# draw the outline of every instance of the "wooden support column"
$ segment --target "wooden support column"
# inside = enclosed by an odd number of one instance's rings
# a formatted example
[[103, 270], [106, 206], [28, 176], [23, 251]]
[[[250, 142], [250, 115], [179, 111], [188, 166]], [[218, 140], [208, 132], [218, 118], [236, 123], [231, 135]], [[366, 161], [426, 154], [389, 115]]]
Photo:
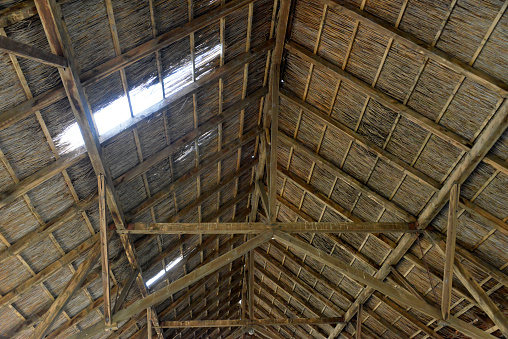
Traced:
[[152, 339], [152, 329], [151, 314], [152, 308], [150, 307], [148, 307], [146, 311], [147, 313], [147, 337], [148, 339]]
[[460, 184], [454, 184], [450, 192], [449, 208], [448, 215], [447, 237], [445, 253], [445, 260], [443, 278], [443, 286], [441, 306], [442, 318], [446, 320], [450, 317], [450, 309], [452, 288], [455, 252], [456, 237], [457, 231], [457, 216], [458, 202], [460, 194]]
[[[316, 248], [311, 245], [282, 232], [275, 232], [274, 236], [276, 240], [286, 245], [294, 248], [326, 265], [337, 270], [350, 278], [368, 286], [405, 305], [437, 319], [442, 319], [440, 310], [430, 305], [425, 303], [405, 290], [398, 289], [378, 279], [367, 274], [363, 271], [344, 263], [340, 260]], [[488, 338], [493, 339], [494, 337], [478, 328], [457, 318], [451, 316], [448, 320], [448, 324], [466, 335], [476, 338]]]
[[38, 48], [22, 43], [16, 41], [12, 39], [0, 35], [0, 50], [17, 56], [33, 60], [50, 66], [59, 67], [67, 67], [67, 63], [66, 59], [58, 55], [46, 52]]
[[101, 260], [103, 293], [104, 299], [104, 316], [105, 326], [107, 327], [111, 326], [111, 306], [110, 289], [109, 262], [108, 239], [107, 231], [106, 211], [105, 180], [104, 175], [100, 174], [99, 173], [98, 178], [99, 215], [100, 227]]
[[100, 255], [100, 242], [97, 242], [90, 250], [83, 262], [76, 271], [62, 292], [53, 303], [41, 322], [36, 328], [32, 338], [36, 338], [38, 339], [43, 338], [51, 326], [58, 317], [85, 279], [92, 267], [94, 266]]
[[270, 154], [269, 183], [268, 187], [269, 191], [268, 202], [269, 200], [269, 207], [268, 209], [270, 213], [268, 217], [270, 222], [276, 222], [276, 215], [275, 211], [276, 207], [277, 183], [277, 158], [278, 136], [278, 126], [279, 104], [279, 87], [280, 65], [271, 65], [273, 66], [271, 74], [271, 88], [270, 92], [271, 96], [271, 149]]
[[356, 339], [361, 339], [362, 321], [363, 303], [358, 309], [357, 315], [356, 334]]

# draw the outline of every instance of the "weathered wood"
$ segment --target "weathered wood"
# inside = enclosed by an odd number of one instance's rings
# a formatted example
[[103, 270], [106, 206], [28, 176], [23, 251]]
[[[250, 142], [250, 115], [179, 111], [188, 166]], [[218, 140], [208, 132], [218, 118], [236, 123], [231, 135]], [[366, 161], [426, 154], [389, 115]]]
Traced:
[[270, 215], [269, 209], [270, 207], [268, 196], [264, 186], [260, 180], [257, 180], [255, 184], [258, 191], [258, 194], [260, 199], [262, 203], [262, 205], [266, 214], [266, 215]]
[[[405, 305], [437, 319], [441, 319], [441, 312], [432, 306], [422, 302], [419, 298], [403, 290], [395, 288], [392, 286], [379, 280], [352, 266], [347, 265], [337, 258], [330, 255], [308, 244], [282, 232], [277, 232], [273, 233], [276, 240], [294, 248], [322, 263], [339, 271], [350, 278], [375, 289], [389, 297]], [[491, 335], [484, 332], [476, 327], [457, 318], [450, 316], [448, 323], [452, 326], [466, 335], [477, 338], [494, 338]]]
[[508, 85], [502, 81], [490, 75], [471, 66], [455, 57], [451, 56], [437, 48], [426, 43], [403, 31], [393, 26], [389, 23], [377, 17], [359, 9], [351, 4], [345, 4], [344, 2], [336, 0], [320, 0], [336, 11], [341, 12], [355, 20], [359, 20], [362, 25], [369, 27], [383, 35], [412, 49], [425, 56], [442, 64], [456, 72], [475, 81], [483, 85], [502, 96], [508, 95]]
[[59, 67], [67, 67], [67, 63], [66, 59], [58, 55], [53, 54], [32, 46], [22, 43], [18, 42], [14, 40], [4, 36], [0, 36], [0, 50], [17, 56], [33, 60], [50, 66]]
[[27, 0], [29, 1], [24, 1], [11, 7], [5, 9], [0, 11], [0, 28], [6, 27], [15, 23], [29, 18], [37, 14], [37, 10], [35, 4], [33, 0]]
[[104, 175], [100, 174], [97, 176], [98, 182], [99, 211], [100, 237], [101, 261], [102, 280], [104, 303], [104, 316], [105, 326], [107, 327], [111, 326], [111, 306], [109, 266], [108, 234], [106, 216], [106, 211], [105, 182]]
[[445, 253], [445, 258], [443, 278], [443, 285], [441, 305], [442, 318], [446, 320], [450, 317], [450, 310], [452, 289], [455, 252], [455, 247], [457, 231], [457, 214], [458, 202], [460, 194], [460, 184], [454, 184], [450, 192], [449, 207], [448, 216], [447, 237]]
[[276, 206], [277, 184], [277, 162], [278, 132], [279, 100], [279, 88], [280, 64], [272, 65], [270, 81], [271, 105], [271, 145], [269, 169], [269, 182], [268, 187], [269, 191], [268, 198], [270, 214], [268, 216], [270, 222], [275, 222], [276, 218], [275, 214]]
[[399, 233], [417, 232], [416, 225], [412, 223], [378, 222], [287, 222], [265, 223], [258, 222], [254, 223], [249, 222], [213, 223], [181, 223], [177, 222], [169, 223], [139, 223], [129, 224], [127, 229], [117, 230], [118, 233], [126, 234], [253, 234], [273, 230], [278, 230], [290, 233], [305, 233], [309, 232], [316, 233]]
[[362, 337], [361, 333], [362, 331], [362, 317], [363, 305], [360, 305], [360, 306], [357, 312], [357, 316], [356, 333], [356, 339], [361, 339]]
[[79, 287], [80, 287], [88, 273], [95, 264], [100, 255], [100, 242], [97, 242], [90, 250], [85, 259], [73, 275], [70, 281], [69, 281], [64, 289], [53, 303], [41, 322], [36, 328], [32, 338], [43, 338], [51, 326], [58, 317]]
[[147, 337], [148, 339], [152, 339], [152, 329], [151, 314], [152, 308], [150, 307], [146, 309], [147, 315]]
[[[498, 307], [494, 303], [476, 280], [470, 274], [457, 257], [454, 257], [454, 261], [453, 270], [461, 282], [471, 294], [477, 302], [480, 307], [499, 328], [500, 331], [506, 336], [508, 336], [508, 319]], [[437, 235], [431, 232], [429, 234], [430, 238], [435, 246], [442, 255], [446, 255], [447, 244]]]
[[116, 299], [114, 308], [113, 313], [114, 314], [115, 314], [119, 311], [127, 296], [139, 273], [139, 271], [135, 270], [136, 271], [132, 271], [127, 280], [121, 292], [119, 297]]
[[333, 318], [296, 318], [272, 319], [274, 318], [266, 319], [255, 319], [243, 320], [239, 319], [215, 320], [198, 320], [176, 321], [167, 321], [161, 322], [161, 328], [177, 328], [200, 327], [229, 327], [252, 326], [256, 325], [263, 326], [297, 325], [302, 324], [332, 324], [342, 322], [344, 318], [338, 317]]
[[[225, 254], [181, 278], [151, 294], [135, 302], [127, 308], [121, 310], [113, 316], [112, 323], [119, 323], [129, 318], [147, 308], [159, 303], [167, 298], [167, 296], [172, 294], [196, 282], [202, 278], [216, 271], [222, 267], [232, 262], [242, 256], [250, 250], [257, 247], [268, 240], [272, 237], [273, 232], [266, 232], [237, 247]], [[98, 323], [84, 331], [71, 337], [72, 339], [81, 338], [86, 338], [104, 331], [105, 327], [103, 323]]]
[[[122, 208], [110, 174], [102, 155], [102, 150], [97, 132], [84, 89], [78, 74], [78, 68], [73, 57], [74, 53], [71, 41], [65, 26], [60, 8], [54, 0], [36, 0], [35, 4], [50, 46], [53, 53], [66, 57], [69, 66], [65, 68], [58, 68], [70, 105], [79, 128], [93, 168], [96, 175], [103, 174], [105, 178], [106, 196], [107, 205], [115, 225], [119, 228], [124, 228], [125, 221]], [[128, 235], [119, 235], [132, 269], [139, 269], [139, 267], [133, 245]], [[146, 287], [141, 276], [138, 276], [137, 283], [142, 295], [147, 295]], [[157, 313], [153, 313], [152, 320], [158, 325]], [[158, 332], [160, 336], [163, 332]]]
[[429, 303], [411, 283], [393, 266], [390, 267], [394, 280], [402, 287], [406, 289], [414, 295], [422, 300], [427, 301], [425, 302]]

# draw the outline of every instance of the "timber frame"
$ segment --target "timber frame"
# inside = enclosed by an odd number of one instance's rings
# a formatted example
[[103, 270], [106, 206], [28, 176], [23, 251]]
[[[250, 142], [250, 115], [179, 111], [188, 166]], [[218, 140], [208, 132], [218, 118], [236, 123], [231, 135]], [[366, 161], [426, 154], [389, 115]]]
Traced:
[[[430, 37], [414, 28], [429, 23], [418, 18], [418, 7], [407, 0], [388, 14], [376, 1], [361, 0], [358, 5], [336, 0], [221, 0], [208, 4], [193, 0], [169, 9], [171, 0], [120, 4], [121, 0], [96, 0], [89, 25], [79, 20], [78, 0], [25, 0], [0, 12], [0, 59], [19, 84], [18, 92], [0, 86], [0, 97], [6, 97], [0, 108], [0, 166], [5, 176], [0, 179], [0, 274], [0, 314], [7, 319], [0, 327], [0, 336], [27, 335], [34, 338], [230, 338], [452, 338], [458, 334], [474, 338], [508, 338], [506, 254], [495, 249], [508, 245], [505, 185], [508, 181], [508, 78], [488, 62], [506, 65], [496, 50], [508, 49], [499, 32], [507, 27], [508, 0], [484, 10], [481, 27], [468, 26], [464, 31], [477, 29], [471, 41], [454, 30], [459, 23], [478, 14], [453, 3], [434, 17], [443, 19]], [[123, 100], [129, 115], [102, 134], [98, 114], [116, 100]], [[95, 33], [102, 49], [91, 57], [82, 54], [91, 44], [82, 35], [83, 26]], [[83, 142], [72, 149], [60, 142], [63, 132], [75, 126]], [[160, 99], [140, 104], [135, 96], [150, 86], [159, 86]], [[33, 21], [39, 35], [30, 37], [25, 24]], [[138, 27], [146, 36], [134, 39]], [[16, 274], [3, 276], [12, 265]], [[39, 90], [34, 78], [45, 84]]]

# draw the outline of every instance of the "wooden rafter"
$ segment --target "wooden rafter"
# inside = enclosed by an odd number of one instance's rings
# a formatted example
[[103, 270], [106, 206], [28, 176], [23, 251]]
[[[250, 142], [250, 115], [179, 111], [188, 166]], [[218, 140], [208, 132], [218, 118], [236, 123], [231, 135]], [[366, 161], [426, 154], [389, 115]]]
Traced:
[[344, 318], [337, 317], [335, 318], [285, 318], [275, 319], [271, 318], [267, 319], [261, 319], [243, 320], [239, 319], [213, 320], [198, 320], [176, 321], [167, 321], [161, 322], [161, 327], [168, 328], [206, 327], [229, 327], [252, 326], [256, 325], [263, 326], [297, 325], [302, 324], [332, 324], [342, 322]]
[[63, 291], [53, 303], [41, 322], [36, 328], [32, 338], [43, 338], [48, 330], [58, 317], [73, 296], [74, 294], [81, 285], [89, 272], [95, 264], [99, 257], [101, 252], [100, 249], [100, 242], [97, 242], [90, 250], [85, 259], [66, 286]]
[[50, 66], [59, 67], [67, 67], [67, 63], [66, 59], [58, 55], [53, 54], [32, 46], [28, 45], [0, 35], [0, 50], [17, 56], [33, 60]]
[[37, 10], [35, 4], [33, 0], [26, 0], [13, 6], [7, 8], [0, 11], [0, 27], [5, 27], [11, 25], [15, 23], [29, 18], [37, 14]]
[[[506, 336], [508, 336], [508, 319], [486, 293], [483, 289], [456, 257], [454, 257], [454, 265], [452, 266], [453, 270], [459, 279], [475, 299], [481, 308], [492, 320], [499, 328], [502, 333]], [[443, 242], [441, 238], [430, 233], [430, 238], [440, 253], [446, 256], [448, 246]]]
[[416, 232], [416, 225], [412, 223], [378, 222], [284, 222], [266, 223], [258, 222], [254, 223], [248, 222], [212, 223], [182, 223], [178, 222], [168, 223], [139, 223], [130, 224], [126, 229], [116, 231], [121, 234], [227, 234], [246, 234], [261, 233], [270, 230], [279, 230], [291, 233], [305, 233], [309, 232], [316, 233], [400, 233]]

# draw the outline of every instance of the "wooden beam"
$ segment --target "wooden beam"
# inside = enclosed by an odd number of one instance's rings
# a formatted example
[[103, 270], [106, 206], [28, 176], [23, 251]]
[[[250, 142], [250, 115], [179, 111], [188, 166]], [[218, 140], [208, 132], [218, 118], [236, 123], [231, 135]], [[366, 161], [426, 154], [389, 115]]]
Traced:
[[270, 207], [268, 196], [264, 186], [260, 180], [259, 180], [255, 182], [256, 188], [256, 189], [258, 192], [258, 194], [262, 203], [262, 205], [267, 216], [270, 215], [269, 209]]
[[252, 319], [246, 320], [238, 319], [230, 320], [232, 319], [222, 320], [198, 320], [176, 321], [167, 321], [161, 322], [161, 328], [178, 328], [201, 327], [229, 327], [252, 326], [258, 325], [259, 326], [274, 326], [289, 325], [312, 324], [332, 324], [342, 322], [344, 318], [338, 317], [333, 318], [293, 318], [271, 319], [273, 318], [265, 319]]
[[[276, 240], [294, 248], [326, 265], [337, 270], [350, 278], [375, 289], [389, 297], [405, 305], [437, 319], [442, 319], [440, 311], [432, 306], [422, 302], [419, 298], [403, 290], [395, 288], [392, 286], [379, 280], [352, 266], [347, 265], [337, 258], [330, 255], [310, 245], [287, 234], [278, 231], [273, 234]], [[450, 315], [448, 323], [452, 326], [466, 335], [477, 338], [493, 338], [493, 337], [472, 325]]]
[[356, 334], [356, 339], [361, 339], [362, 337], [361, 333], [362, 331], [362, 317], [363, 305], [360, 305], [359, 309], [358, 307], [357, 315]]
[[265, 223], [258, 222], [254, 223], [248, 222], [214, 223], [181, 223], [177, 222], [171, 223], [139, 223], [129, 224], [127, 229], [117, 230], [118, 233], [125, 234], [252, 234], [278, 230], [290, 233], [306, 233], [310, 232], [315, 233], [413, 233], [417, 232], [416, 225], [412, 223], [380, 222], [287, 222]]
[[[126, 320], [145, 309], [161, 302], [166, 299], [168, 295], [171, 295], [180, 290], [196, 282], [202, 278], [216, 271], [222, 267], [232, 262], [242, 256], [250, 250], [257, 247], [272, 238], [273, 232], [266, 232], [250, 240], [207, 264], [202, 266], [181, 278], [149, 295], [135, 302], [127, 308], [121, 310], [113, 316], [113, 323], [119, 323]], [[86, 338], [95, 334], [100, 333], [105, 329], [104, 324], [98, 323], [93, 326], [80, 333], [70, 337], [74, 339], [81, 338]]]
[[373, 30], [406, 46], [429, 58], [438, 62], [458, 73], [488, 88], [501, 96], [506, 97], [508, 93], [508, 85], [504, 82], [490, 75], [471, 66], [455, 57], [451, 56], [437, 48], [428, 44], [393, 26], [387, 22], [355, 7], [354, 5], [346, 4], [337, 0], [320, 0], [331, 8], [348, 16], [355, 20], [360, 21], [361, 25], [372, 28]]
[[[508, 336], [508, 319], [498, 307], [494, 303], [475, 279], [470, 274], [460, 261], [455, 256], [454, 261], [453, 270], [461, 282], [471, 294], [477, 302], [480, 307], [498, 327], [501, 332], [506, 336]], [[429, 234], [430, 238], [435, 246], [442, 255], [446, 255], [447, 244], [437, 235], [431, 232]]]
[[151, 315], [152, 309], [153, 308], [149, 307], [146, 309], [147, 321], [147, 339], [152, 339], [152, 328]]
[[50, 53], [38, 48], [22, 43], [18, 42], [14, 40], [4, 36], [0, 36], [0, 50], [17, 56], [33, 60], [50, 66], [59, 67], [67, 67], [67, 63], [66, 59], [60, 56]]
[[15, 23], [29, 18], [37, 14], [37, 10], [33, 0], [27, 0], [29, 1], [24, 1], [13, 6], [0, 11], [0, 28], [6, 27]]
[[113, 313], [114, 314], [115, 314], [119, 311], [127, 296], [139, 273], [139, 271], [135, 270], [136, 271], [132, 271], [127, 280], [121, 292], [119, 297], [116, 299], [114, 308]]
[[455, 249], [457, 230], [457, 214], [458, 202], [460, 194], [460, 184], [454, 184], [450, 192], [449, 207], [448, 216], [447, 237], [445, 253], [445, 258], [443, 278], [443, 287], [441, 305], [442, 318], [446, 320], [450, 317], [450, 309], [452, 289], [455, 254]]
[[278, 132], [279, 100], [279, 87], [280, 65], [272, 65], [273, 67], [271, 73], [270, 85], [271, 91], [271, 145], [269, 169], [269, 183], [268, 187], [269, 191], [268, 197], [270, 214], [268, 216], [270, 222], [275, 222], [276, 218], [275, 214], [276, 206], [277, 184], [277, 162]]
[[[307, 50], [303, 47], [293, 42], [286, 43], [286, 48], [291, 52], [316, 66], [321, 68], [337, 77], [350, 83], [355, 87], [370, 97], [378, 101], [392, 110], [430, 132], [436, 135], [464, 152], [469, 152], [472, 146], [468, 140], [461, 136], [451, 131], [396, 100], [367, 83], [321, 57]], [[483, 161], [505, 173], [508, 173], [507, 162], [494, 155], [488, 154]], [[500, 107], [497, 112], [507, 109]]]
[[51, 326], [58, 317], [77, 290], [81, 285], [89, 272], [95, 264], [100, 255], [100, 242], [97, 242], [90, 250], [82, 264], [81, 264], [65, 287], [64, 289], [53, 303], [41, 322], [36, 328], [32, 338], [36, 338], [38, 339], [43, 338]]
[[107, 327], [111, 326], [111, 305], [109, 267], [108, 234], [106, 216], [106, 209], [105, 182], [104, 175], [100, 174], [97, 176], [98, 182], [99, 211], [100, 235], [101, 263], [103, 292], [104, 300], [104, 316], [105, 326]]

